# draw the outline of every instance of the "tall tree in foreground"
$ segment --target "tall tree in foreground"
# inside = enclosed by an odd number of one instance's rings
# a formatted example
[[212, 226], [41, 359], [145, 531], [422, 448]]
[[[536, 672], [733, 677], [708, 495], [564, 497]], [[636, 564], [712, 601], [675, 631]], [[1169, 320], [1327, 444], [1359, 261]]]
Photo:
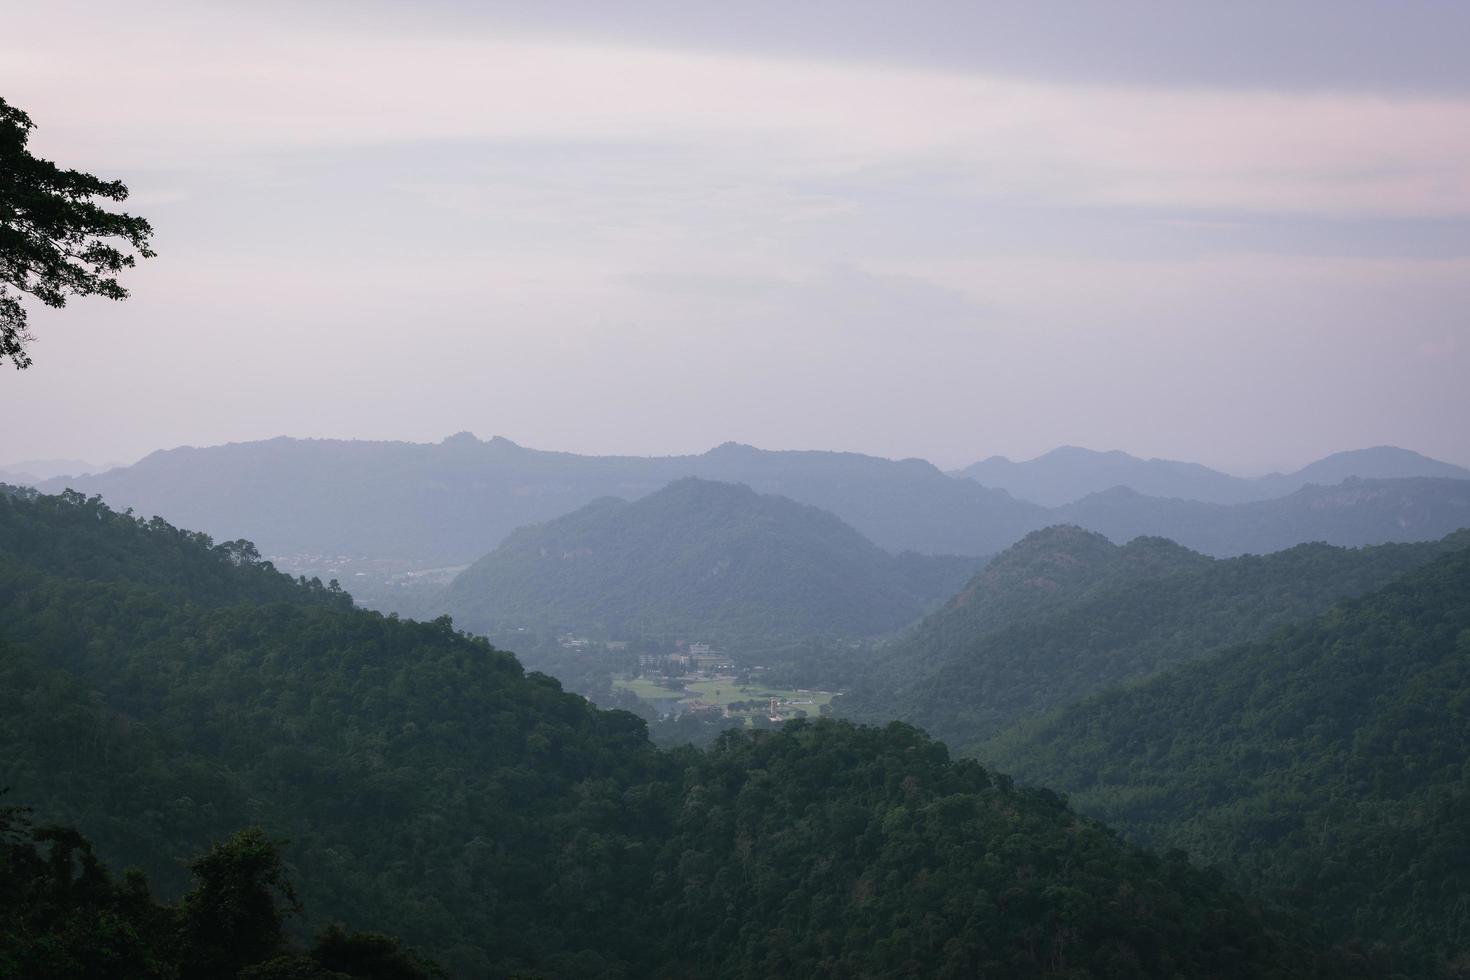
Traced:
[[20, 370], [32, 364], [27, 346], [33, 341], [19, 294], [29, 294], [49, 307], [62, 308], [70, 296], [100, 295], [117, 301], [129, 296], [116, 277], [121, 270], [155, 254], [149, 246], [153, 229], [144, 218], [107, 210], [99, 201], [125, 201], [129, 191], [122, 182], [105, 180], [78, 170], [65, 169], [30, 154], [27, 146], [34, 124], [28, 115], [0, 98], [0, 362], [8, 359]]
[[442, 980], [443, 971], [386, 935], [348, 930], [335, 923], [320, 931], [310, 948], [299, 947], [286, 936], [285, 919], [299, 911], [277, 843], [256, 830], [240, 831], [189, 864], [195, 887], [177, 903], [160, 903], [151, 894], [142, 872], [128, 871], [119, 881], [95, 855], [91, 843], [74, 828], [33, 825], [25, 808], [0, 805], [0, 977], [57, 980], [124, 978], [139, 980]]

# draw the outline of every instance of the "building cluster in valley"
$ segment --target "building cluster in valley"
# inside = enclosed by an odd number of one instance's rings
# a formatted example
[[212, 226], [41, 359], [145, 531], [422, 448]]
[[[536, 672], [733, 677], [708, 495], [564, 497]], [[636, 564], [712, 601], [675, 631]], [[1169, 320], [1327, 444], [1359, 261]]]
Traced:
[[830, 704], [837, 692], [779, 688], [764, 682], [765, 666], [737, 665], [729, 655], [704, 642], [677, 643], [675, 653], [638, 655], [637, 673], [617, 679], [616, 685], [657, 706], [666, 715], [688, 714], [714, 716], [752, 724], [758, 719], [777, 722], [830, 711]]

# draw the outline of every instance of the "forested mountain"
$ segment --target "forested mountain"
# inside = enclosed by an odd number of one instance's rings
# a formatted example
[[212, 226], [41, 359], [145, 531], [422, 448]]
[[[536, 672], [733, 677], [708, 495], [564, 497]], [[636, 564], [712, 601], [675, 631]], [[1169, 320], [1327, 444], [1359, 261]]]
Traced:
[[156, 514], [224, 538], [247, 536], [269, 554], [314, 554], [411, 558], [451, 565], [478, 560], [518, 527], [559, 518], [601, 497], [637, 498], [686, 476], [747, 484], [760, 493], [775, 493], [830, 511], [886, 550], [945, 554], [992, 555], [1043, 519], [1043, 509], [967, 481], [957, 481], [922, 460], [894, 461], [850, 453], [765, 451], [730, 443], [700, 455], [656, 458], [583, 456], [526, 449], [499, 437], [483, 442], [463, 432], [436, 444], [292, 439], [159, 451], [134, 465], [98, 475], [42, 485], [55, 492], [67, 487], [102, 495], [111, 506]]
[[[875, 730], [827, 721], [723, 738], [709, 753], [655, 751], [637, 717], [599, 710], [444, 621], [422, 625], [351, 608], [329, 588], [280, 582], [245, 549], [113, 513], [92, 499], [0, 496], [0, 782], [44, 819], [67, 820], [95, 839], [106, 862], [141, 867], [169, 893], [186, 888], [178, 861], [250, 822], [287, 841], [283, 868], [298, 880], [310, 927], [336, 919], [402, 936], [462, 976], [628, 977], [927, 976], [1353, 976], [1361, 963], [1316, 952], [1210, 875], [1126, 845], [1046, 792], [1020, 789], [902, 724]], [[117, 559], [93, 567], [45, 541], [90, 536]], [[186, 584], [196, 575], [215, 584], [196, 599]], [[310, 976], [313, 964], [298, 960], [299, 971], [243, 976]]]
[[1451, 550], [1470, 544], [1470, 532], [1459, 532], [1439, 542], [1377, 546], [1353, 550], [1312, 543], [1264, 556], [1211, 559], [1159, 538], [1141, 538], [1120, 547], [1093, 533], [1061, 526], [1035, 533], [998, 557], [942, 609], [888, 648], [873, 673], [839, 704], [842, 714], [861, 719], [899, 718], [922, 727], [959, 748], [969, 749], [1011, 723], [1057, 708], [1118, 683], [1137, 679], [1320, 613], [1340, 599], [1369, 592]]
[[1463, 976], [1470, 959], [1470, 683], [1470, 549], [1460, 549], [1365, 597], [1345, 602], [1313, 621], [1280, 631], [1269, 639], [1178, 668], [1139, 686], [1108, 691], [998, 742], [987, 753], [1032, 780], [1067, 790], [1078, 806], [1155, 845], [1184, 847], [1201, 860], [1218, 863], [1237, 881], [1302, 910], [1329, 938], [1350, 936], [1402, 947], [1398, 967], [1414, 975]]
[[1310, 540], [1351, 547], [1390, 542], [1434, 540], [1470, 524], [1470, 480], [1415, 478], [1388, 480], [1349, 480], [1334, 486], [1308, 486], [1284, 497], [1237, 505], [1223, 505], [1145, 497], [1123, 487], [1095, 494], [1055, 512], [1059, 519], [1095, 530], [1120, 543], [1142, 535], [1167, 537], [1187, 547], [1218, 557], [1276, 551]]
[[1286, 496], [1310, 484], [1335, 485], [1349, 479], [1396, 479], [1428, 477], [1470, 480], [1470, 470], [1395, 447], [1384, 446], [1333, 454], [1290, 474], [1273, 473], [1256, 479], [1232, 476], [1199, 464], [1160, 459], [1142, 459], [1120, 451], [1099, 452], [1071, 446], [1059, 448], [1029, 461], [1014, 462], [998, 455], [962, 469], [957, 475], [1006, 491], [1020, 499], [1056, 508], [1120, 486], [1141, 495], [1222, 504], [1235, 504]]
[[558, 627], [626, 637], [633, 634], [690, 639], [735, 639], [748, 643], [789, 641], [814, 636], [868, 636], [900, 629], [957, 589], [977, 570], [980, 560], [909, 555], [896, 559], [829, 513], [778, 496], [758, 494], [746, 486], [686, 478], [632, 503], [608, 497], [550, 523], [523, 528], [454, 579], [441, 604], [463, 626], [479, 633], [520, 626]]

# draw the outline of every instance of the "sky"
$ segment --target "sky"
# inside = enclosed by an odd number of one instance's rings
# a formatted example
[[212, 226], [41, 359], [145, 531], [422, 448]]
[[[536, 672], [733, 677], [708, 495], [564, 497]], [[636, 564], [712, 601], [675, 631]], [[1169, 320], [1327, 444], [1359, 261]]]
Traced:
[[75, 300], [61, 311], [32, 308], [34, 368], [0, 372], [1, 442], [0, 464], [36, 457], [128, 462], [158, 448], [290, 436], [436, 441], [462, 429], [551, 450], [630, 454], [699, 452], [730, 439], [769, 448], [833, 448], [961, 466], [993, 454], [1029, 459], [1063, 443], [1201, 462], [1243, 475], [1290, 469], [1337, 450], [1391, 443], [1470, 465], [1470, 5], [1434, 2], [1030, 3], [372, 3], [0, 3], [0, 95], [34, 118], [33, 153], [128, 184], [127, 209], [153, 222], [158, 256], [126, 274], [129, 301]]

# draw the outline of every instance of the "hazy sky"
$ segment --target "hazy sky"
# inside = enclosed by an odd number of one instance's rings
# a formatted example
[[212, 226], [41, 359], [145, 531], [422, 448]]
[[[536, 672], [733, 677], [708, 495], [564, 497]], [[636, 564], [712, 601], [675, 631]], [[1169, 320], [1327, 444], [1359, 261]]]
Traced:
[[730, 439], [772, 448], [839, 448], [960, 465], [997, 452], [1023, 459], [1064, 443], [1189, 459], [1244, 473], [1289, 468], [1335, 450], [1390, 442], [1470, 465], [1470, 4], [1416, 2], [1046, 3], [79, 4], [0, 1], [0, 94], [36, 119], [35, 152], [130, 185], [129, 209], [154, 221], [158, 256], [126, 277], [134, 298], [33, 312], [35, 368], [0, 373], [0, 463], [38, 456], [128, 461], [157, 448], [288, 435], [435, 440], [463, 428], [541, 448], [624, 453], [696, 452]]

